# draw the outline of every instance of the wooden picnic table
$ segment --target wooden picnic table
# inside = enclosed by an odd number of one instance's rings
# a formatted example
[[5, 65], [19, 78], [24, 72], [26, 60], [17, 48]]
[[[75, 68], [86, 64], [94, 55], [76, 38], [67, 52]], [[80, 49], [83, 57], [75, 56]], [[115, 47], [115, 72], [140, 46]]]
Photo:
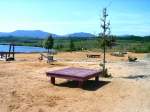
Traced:
[[55, 78], [61, 78], [65, 79], [74, 80], [79, 82], [78, 85], [80, 87], [82, 87], [84, 81], [85, 81], [91, 78], [95, 77], [96, 82], [97, 81], [99, 80], [99, 76], [102, 74], [102, 70], [95, 70], [82, 68], [78, 68], [70, 67], [71, 68], [67, 68], [53, 71], [46, 72], [46, 75], [50, 77], [51, 77], [51, 83], [54, 84], [55, 84]]
[[102, 56], [99, 54], [87, 54], [87, 57], [90, 58], [100, 58]]

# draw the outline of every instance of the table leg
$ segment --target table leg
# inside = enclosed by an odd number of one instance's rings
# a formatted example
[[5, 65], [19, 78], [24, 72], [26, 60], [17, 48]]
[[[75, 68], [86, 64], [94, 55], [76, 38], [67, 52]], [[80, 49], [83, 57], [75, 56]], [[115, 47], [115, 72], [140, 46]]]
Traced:
[[51, 83], [55, 85], [55, 77], [51, 77]]
[[83, 85], [83, 81], [79, 81], [78, 83], [78, 87], [81, 88]]
[[99, 76], [96, 76], [95, 79], [95, 81], [99, 81]]

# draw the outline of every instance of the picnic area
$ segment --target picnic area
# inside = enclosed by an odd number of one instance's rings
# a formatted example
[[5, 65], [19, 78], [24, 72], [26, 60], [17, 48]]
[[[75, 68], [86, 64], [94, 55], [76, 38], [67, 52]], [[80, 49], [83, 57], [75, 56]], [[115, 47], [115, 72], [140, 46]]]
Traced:
[[[55, 61], [49, 64], [45, 60], [39, 61], [40, 53], [24, 54], [16, 54], [16, 60], [11, 62], [4, 61], [0, 61], [0, 99], [0, 112], [58, 112], [62, 111], [69, 112], [69, 111], [74, 112], [111, 112], [133, 112], [137, 111], [142, 112], [148, 112], [150, 108], [150, 90], [150, 76], [149, 78], [150, 68], [149, 61], [144, 59], [145, 55], [146, 54], [128, 53], [129, 54], [137, 57], [139, 61], [137, 62], [128, 62], [128, 55], [125, 55], [125, 57], [119, 57], [113, 56], [109, 53], [106, 54], [107, 60], [106, 66], [112, 74], [112, 78], [99, 78], [99, 81], [95, 81], [95, 77], [90, 78], [83, 83], [82, 88], [78, 87], [79, 82], [75, 80], [66, 79], [62, 78], [55, 78], [55, 85], [51, 84], [50, 77], [47, 77], [46, 72], [52, 72], [62, 70], [69, 68], [77, 68], [95, 70], [99, 70], [99, 64], [102, 60], [102, 58], [87, 58], [87, 52], [60, 52], [54, 56]], [[93, 54], [97, 54], [94, 51]]]

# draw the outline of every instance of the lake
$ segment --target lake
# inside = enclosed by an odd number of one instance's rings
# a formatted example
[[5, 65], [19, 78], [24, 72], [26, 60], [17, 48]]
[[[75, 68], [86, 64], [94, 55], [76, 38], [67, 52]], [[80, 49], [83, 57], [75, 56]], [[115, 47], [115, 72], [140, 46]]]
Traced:
[[[38, 52], [44, 52], [47, 50], [44, 48], [38, 47], [24, 46], [15, 46], [15, 52], [21, 52], [19, 53], [23, 52], [25, 53]], [[8, 52], [9, 50], [9, 45], [0, 45], [0, 52]]]

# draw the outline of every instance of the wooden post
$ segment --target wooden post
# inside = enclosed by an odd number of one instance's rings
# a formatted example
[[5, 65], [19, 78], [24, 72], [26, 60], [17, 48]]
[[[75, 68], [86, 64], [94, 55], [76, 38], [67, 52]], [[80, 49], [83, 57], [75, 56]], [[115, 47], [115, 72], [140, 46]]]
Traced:
[[13, 59], [15, 59], [15, 47], [13, 43]]
[[9, 48], [9, 52], [8, 57], [10, 57], [11, 47], [12, 45], [10, 43]]
[[51, 77], [51, 83], [55, 85], [55, 77]]
[[1, 52], [1, 57], [2, 59], [3, 55]]
[[5, 60], [7, 61], [7, 54], [6, 52]]
[[95, 79], [95, 81], [99, 81], [99, 76], [96, 76]]

